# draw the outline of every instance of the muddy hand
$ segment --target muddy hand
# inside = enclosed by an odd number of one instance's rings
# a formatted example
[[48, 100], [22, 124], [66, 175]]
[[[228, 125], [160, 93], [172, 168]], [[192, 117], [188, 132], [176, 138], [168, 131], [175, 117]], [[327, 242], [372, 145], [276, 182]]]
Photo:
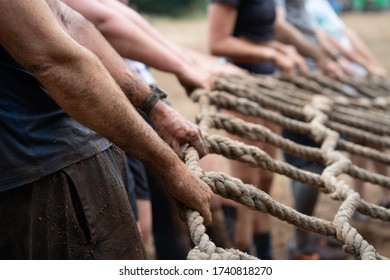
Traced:
[[207, 149], [199, 127], [194, 124], [187, 119], [182, 116], [176, 111], [167, 105], [163, 105], [166, 106], [163, 114], [160, 114], [157, 118], [153, 119], [156, 131], [164, 141], [168, 143], [182, 159], [183, 155], [183, 148], [187, 144], [193, 146], [197, 150], [201, 157], [207, 154]]

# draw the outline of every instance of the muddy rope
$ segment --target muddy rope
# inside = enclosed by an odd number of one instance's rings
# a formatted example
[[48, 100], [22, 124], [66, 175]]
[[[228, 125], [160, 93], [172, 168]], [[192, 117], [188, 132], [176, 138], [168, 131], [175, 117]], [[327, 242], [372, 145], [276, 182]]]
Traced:
[[[337, 82], [316, 73], [308, 77], [293, 77], [285, 75], [265, 76], [257, 75], [242, 77], [220, 77], [215, 80], [215, 91], [195, 90], [190, 97], [201, 106], [197, 120], [209, 149], [209, 153], [219, 154], [226, 158], [242, 162], [252, 167], [259, 167], [315, 187], [340, 203], [337, 213], [332, 221], [304, 215], [289, 207], [275, 200], [255, 186], [246, 184], [240, 180], [218, 172], [204, 172], [199, 165], [199, 156], [195, 149], [190, 147], [186, 150], [185, 161], [190, 170], [205, 182], [214, 193], [242, 204], [251, 209], [267, 213], [300, 229], [335, 238], [342, 243], [344, 251], [357, 259], [388, 259], [376, 251], [350, 223], [353, 213], [357, 211], [363, 214], [386, 222], [390, 221], [390, 210], [366, 201], [344, 181], [338, 178], [343, 174], [390, 189], [390, 178], [361, 168], [353, 164], [345, 153], [358, 155], [388, 165], [390, 164], [390, 154], [386, 152], [390, 145], [390, 96], [390, 82], [383, 79], [354, 79], [350, 78]], [[257, 259], [254, 257], [234, 249], [225, 249], [217, 247], [210, 239], [203, 224], [203, 218], [196, 212], [188, 210], [187, 216], [191, 237], [195, 245], [188, 255], [188, 259]], [[223, 130], [249, 140], [266, 143], [296, 156], [321, 162], [326, 166], [320, 175], [299, 169], [282, 161], [276, 160], [260, 149], [222, 136], [209, 134], [210, 129]], [[215, 106], [266, 120], [297, 133], [309, 135], [320, 147], [307, 147], [286, 139], [261, 125], [246, 122], [230, 115], [216, 112]]]

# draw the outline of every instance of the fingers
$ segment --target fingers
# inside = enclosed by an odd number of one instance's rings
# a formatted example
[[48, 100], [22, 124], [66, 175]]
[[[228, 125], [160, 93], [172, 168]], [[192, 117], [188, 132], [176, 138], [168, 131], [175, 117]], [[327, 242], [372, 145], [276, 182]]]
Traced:
[[199, 131], [199, 132], [186, 137], [184, 141], [179, 139], [175, 139], [170, 143], [168, 143], [179, 157], [179, 158], [183, 159], [184, 158], [184, 154], [188, 147], [191, 146], [195, 148], [199, 154], [200, 158], [201, 157], [205, 156], [208, 152], [205, 142]]
[[205, 142], [201, 134], [201, 132], [198, 128], [197, 130], [198, 130], [196, 135], [193, 137], [189, 143], [196, 149], [200, 156], [201, 157], [205, 156], [208, 152]]
[[283, 72], [288, 73], [286, 74], [291, 74], [293, 67], [292, 60], [291, 62], [289, 58], [288, 60], [286, 56], [285, 58], [278, 57], [276, 60], [276, 66]]
[[[185, 222], [187, 218], [187, 212], [189, 209], [193, 210], [198, 211], [203, 218], [205, 225], [211, 223], [212, 217], [210, 206], [213, 194], [209, 187], [197, 177], [193, 177], [196, 183], [192, 186], [197, 189], [192, 189], [196, 192], [195, 196], [189, 195], [185, 195], [185, 190], [180, 193], [179, 197], [175, 193], [168, 190], [168, 192], [173, 199], [177, 208], [180, 218]], [[184, 195], [184, 197], [180, 197]]]
[[180, 147], [180, 151], [182, 155], [183, 153], [183, 156], [185, 152], [189, 146], [189, 144], [188, 143], [184, 143], [186, 144], [182, 144]]
[[172, 143], [168, 143], [179, 157], [181, 159], [185, 158], [184, 157], [184, 153], [182, 153], [186, 150], [184, 149], [182, 149], [182, 145], [180, 145], [178, 141], [172, 141]]
[[[187, 214], [186, 214], [189, 208], [181, 202], [176, 199], [174, 199], [178, 212], [180, 219], [185, 222], [187, 221]], [[206, 208], [199, 210], [200, 215], [202, 216], [204, 220], [204, 224], [206, 225], [210, 224], [212, 220], [212, 216], [211, 211], [209, 208]]]
[[276, 65], [284, 72], [285, 72], [290, 75], [294, 75], [295, 73], [295, 61], [291, 58], [281, 53], [279, 53], [276, 58]]
[[[188, 133], [184, 141], [181, 145], [183, 148], [187, 143], [187, 147], [184, 148], [188, 148], [188, 144], [192, 146], [196, 149], [200, 156], [201, 157], [205, 156], [208, 152], [206, 145], [199, 127], [191, 123], [188, 125], [192, 126], [188, 129]], [[185, 149], [181, 151], [184, 152]]]
[[298, 53], [294, 47], [290, 45], [281, 45], [279, 50], [280, 50], [282, 56], [285, 56], [283, 60], [286, 61], [290, 60], [289, 66], [286, 66], [285, 72], [286, 72], [291, 75], [297, 74], [295, 72], [296, 68], [299, 70], [302, 75], [306, 76], [308, 73], [308, 69], [306, 64], [304, 60]]
[[299, 71], [300, 74], [304, 76], [307, 76], [309, 71], [308, 68], [308, 67], [303, 57], [298, 54], [295, 50], [296, 49], [292, 49], [292, 50], [290, 53], [290, 57], [294, 62], [295, 66]]
[[208, 152], [206, 145], [201, 133], [200, 129], [192, 123], [187, 122], [182, 124], [179, 128], [173, 128], [172, 133], [168, 134], [166, 133], [162, 134], [161, 131], [159, 134], [181, 159], [183, 159], [185, 150], [191, 145], [195, 148], [201, 157], [205, 156]]
[[296, 64], [299, 70], [301, 75], [306, 76], [307, 76], [309, 71], [308, 68], [307, 64], [306, 63], [302, 57], [298, 56], [296, 58]]
[[337, 80], [342, 80], [344, 73], [341, 68], [337, 64], [330, 60], [328, 60], [324, 63], [320, 64], [321, 67], [324, 74], [328, 76]]
[[207, 150], [204, 144], [204, 141], [200, 138], [196, 138], [198, 139], [193, 139], [190, 143], [197, 151], [201, 157], [205, 156], [207, 154]]
[[201, 215], [204, 219], [204, 224], [206, 225], [210, 224], [212, 220], [212, 216], [211, 212], [209, 208], [206, 209], [200, 213]]
[[342, 80], [342, 79], [344, 76], [344, 74], [342, 70], [337, 68], [337, 69], [332, 70], [332, 73], [331, 71], [330, 76], [337, 80]]
[[201, 132], [198, 126], [189, 121], [172, 109], [168, 109], [171, 107], [166, 107], [169, 113], [165, 115], [168, 117], [155, 119], [154, 121], [156, 130], [159, 135], [176, 153], [180, 158], [183, 158], [183, 154], [186, 148], [186, 144], [192, 145], [198, 151], [201, 156], [207, 155], [207, 149], [204, 142]]

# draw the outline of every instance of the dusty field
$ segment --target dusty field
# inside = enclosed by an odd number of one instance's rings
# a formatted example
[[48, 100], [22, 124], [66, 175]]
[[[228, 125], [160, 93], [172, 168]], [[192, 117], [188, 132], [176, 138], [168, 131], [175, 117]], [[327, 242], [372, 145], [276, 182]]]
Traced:
[[[342, 16], [345, 22], [359, 33], [372, 51], [385, 67], [390, 71], [390, 13], [374, 13], [372, 14], [347, 14]], [[151, 19], [152, 24], [166, 36], [173, 41], [181, 45], [205, 52], [207, 40], [206, 36], [207, 28], [207, 24], [204, 19], [177, 21], [166, 19]], [[155, 76], [162, 87], [169, 93], [173, 107], [185, 116], [192, 120], [198, 109], [187, 97], [174, 76], [156, 71], [154, 71]], [[386, 223], [374, 220], [372, 220], [367, 223], [355, 223], [353, 224], [368, 242], [372, 244], [381, 254], [390, 257], [390, 223]], [[273, 243], [274, 257], [277, 259], [286, 259], [285, 247], [291, 238], [292, 228], [291, 225], [273, 218]], [[288, 179], [282, 176], [277, 176], [273, 188], [272, 195], [274, 199], [287, 205], [291, 206], [292, 204]], [[315, 216], [329, 220], [332, 220], [340, 204], [331, 200], [327, 195], [321, 195], [319, 204], [317, 206]], [[379, 187], [372, 185], [366, 186], [369, 191], [367, 200], [371, 202], [377, 203], [380, 195]]]

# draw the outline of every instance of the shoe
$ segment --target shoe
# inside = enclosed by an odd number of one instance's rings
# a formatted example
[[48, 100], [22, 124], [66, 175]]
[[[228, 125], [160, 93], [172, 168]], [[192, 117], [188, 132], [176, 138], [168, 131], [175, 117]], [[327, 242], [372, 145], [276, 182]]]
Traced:
[[343, 250], [340, 243], [336, 239], [329, 237], [320, 237], [316, 236], [312, 238], [304, 248], [297, 248], [293, 242], [288, 245], [288, 259], [295, 260], [343, 260], [347, 259], [347, 254]]
[[341, 248], [342, 244], [336, 239], [334, 237], [328, 236], [323, 236], [316, 234], [312, 236], [314, 242], [319, 244], [322, 246], [339, 247]]
[[287, 259], [292, 260], [320, 260], [320, 256], [318, 252], [316, 252], [316, 250], [310, 246], [306, 246], [305, 248], [297, 249], [294, 243], [290, 243], [288, 246], [287, 251], [288, 249], [288, 255]]
[[320, 239], [319, 244], [320, 248], [319, 248], [321, 259], [322, 260], [343, 260], [347, 259], [347, 255], [342, 248], [341, 244], [336, 239], [328, 237], [323, 237], [325, 238]]
[[387, 209], [390, 209], [390, 200], [382, 200], [379, 204], [379, 206], [383, 207]]
[[370, 221], [370, 217], [367, 216], [360, 213], [361, 212], [355, 211], [352, 217], [353, 220], [360, 222], [368, 222]]

